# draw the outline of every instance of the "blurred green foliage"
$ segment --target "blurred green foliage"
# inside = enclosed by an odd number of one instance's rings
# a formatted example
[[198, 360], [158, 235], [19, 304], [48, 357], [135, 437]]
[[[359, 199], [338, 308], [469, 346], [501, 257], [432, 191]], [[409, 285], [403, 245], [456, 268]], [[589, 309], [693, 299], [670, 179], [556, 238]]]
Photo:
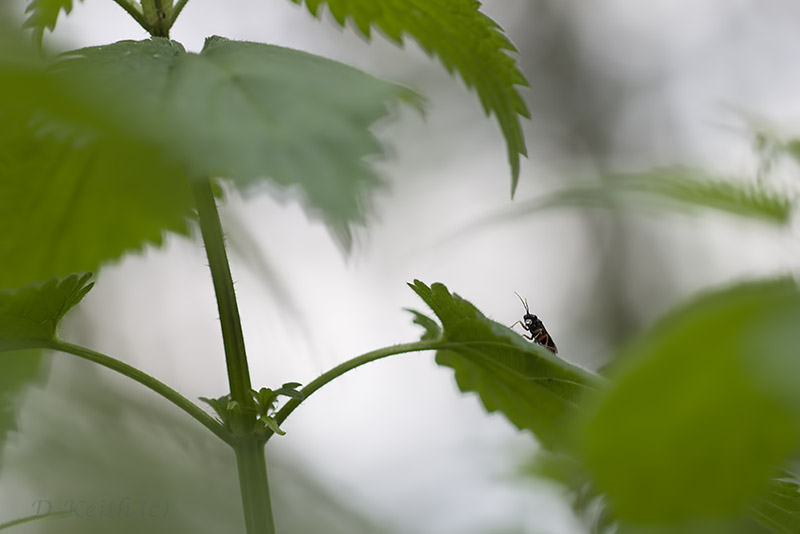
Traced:
[[770, 326], [787, 314], [800, 319], [800, 292], [792, 279], [741, 284], [704, 296], [674, 312], [629, 349], [625, 368], [614, 381], [614, 385], [592, 410], [581, 433], [580, 445], [585, 461], [620, 519], [633, 524], [689, 524], [693, 521], [724, 520], [738, 515], [764, 491], [774, 472], [798, 446], [800, 419], [778, 395], [772, 385], [757, 379], [753, 370], [777, 344], [788, 347], [800, 347], [797, 327], [776, 330]]

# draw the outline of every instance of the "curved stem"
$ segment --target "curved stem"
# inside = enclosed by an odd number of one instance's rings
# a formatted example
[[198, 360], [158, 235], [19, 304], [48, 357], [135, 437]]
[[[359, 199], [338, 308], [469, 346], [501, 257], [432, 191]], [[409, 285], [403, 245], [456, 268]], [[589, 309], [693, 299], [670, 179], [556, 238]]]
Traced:
[[44, 347], [50, 349], [71, 354], [109, 368], [138, 382], [173, 403], [199, 422], [224, 441], [230, 444], [232, 440], [230, 432], [220, 423], [198, 406], [172, 388], [155, 378], [132, 366], [114, 358], [81, 346], [59, 340], [47, 342]]
[[[405, 353], [448, 348], [449, 343], [440, 341], [420, 341], [416, 342], [396, 345], [375, 350], [356, 357], [341, 364], [324, 373], [300, 390], [304, 397], [303, 400], [292, 398], [275, 414], [275, 420], [279, 425], [307, 398], [325, 385], [349, 371], [368, 363], [390, 356]], [[270, 430], [266, 435], [267, 440], [275, 433]]]
[[49, 518], [55, 518], [68, 516], [72, 513], [69, 511], [63, 511], [59, 512], [55, 512], [46, 514], [36, 515], [26, 517], [10, 521], [0, 524], [0, 530], [1, 530], [15, 526], [34, 521]]
[[116, 3], [123, 9], [144, 29], [149, 33], [151, 33], [148, 23], [141, 9], [141, 6], [137, 4], [132, 0], [112, 0]]

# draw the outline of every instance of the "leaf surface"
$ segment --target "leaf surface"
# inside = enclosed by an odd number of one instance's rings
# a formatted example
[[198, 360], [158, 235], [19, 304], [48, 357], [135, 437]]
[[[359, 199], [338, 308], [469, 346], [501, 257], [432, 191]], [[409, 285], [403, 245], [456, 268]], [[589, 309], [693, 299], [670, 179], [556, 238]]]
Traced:
[[106, 102], [92, 99], [85, 82], [58, 74], [17, 35], [8, 30], [0, 40], [0, 101], [14, 105], [0, 105], [0, 257], [7, 259], [0, 271], [0, 288], [12, 288], [76, 272], [95, 270], [105, 261], [118, 258], [126, 251], [141, 249], [146, 242], [161, 244], [165, 232], [188, 233], [187, 218], [192, 216], [192, 199], [185, 170], [164, 155], [163, 148], [130, 129], [128, 124], [114, 122]]
[[[512, 55], [517, 50], [495, 22], [480, 11], [481, 3], [475, 0], [305, 0], [305, 5], [314, 16], [321, 16], [321, 5], [326, 5], [338, 23], [344, 27], [349, 18], [362, 35], [370, 39], [372, 27], [376, 27], [392, 40], [401, 45], [405, 35], [412, 37], [430, 55], [438, 56], [448, 72], [458, 71], [468, 87], [474, 87], [487, 114], [494, 114], [506, 141], [512, 174], [512, 196], [518, 184], [520, 155], [527, 155], [520, 117], [529, 118], [529, 112], [516, 86], [529, 86]], [[304, 0], [291, 0], [300, 5]]]
[[[325, 220], [347, 246], [350, 241], [350, 224], [363, 222], [369, 203], [369, 194], [382, 184], [366, 161], [382, 154], [382, 147], [369, 128], [388, 114], [394, 104], [404, 102], [421, 107], [421, 99], [409, 89], [373, 77], [346, 65], [291, 49], [257, 43], [232, 41], [212, 36], [199, 54], [186, 53], [179, 44], [161, 38], [78, 50], [63, 66], [74, 77], [91, 81], [91, 86], [102, 88], [97, 100], [107, 99], [122, 121], [137, 126], [140, 133], [165, 146], [190, 175], [225, 177], [244, 187], [266, 177], [287, 190], [299, 192], [308, 212]], [[123, 94], [125, 106], [112, 105]]]
[[[566, 362], [535, 343], [529, 342], [505, 326], [488, 319], [470, 303], [455, 294], [451, 294], [444, 285], [436, 283], [430, 287], [417, 280], [410, 286], [434, 312], [442, 323], [444, 348], [437, 351], [436, 360], [439, 365], [453, 368], [460, 391], [476, 391], [488, 412], [500, 411], [518, 428], [531, 430], [541, 442], [548, 447], [565, 446], [569, 441], [566, 431], [567, 423], [584, 409], [584, 398], [587, 394], [603, 388], [604, 380], [590, 372]], [[430, 324], [430, 320], [415, 311], [415, 323], [428, 326], [425, 339], [435, 330]]]
[[744, 284], [703, 296], [662, 322], [629, 350], [628, 365], [588, 417], [579, 440], [584, 459], [599, 488], [605, 491], [618, 518], [631, 525], [668, 525], [688, 532], [691, 524], [708, 520], [735, 519], [764, 493], [775, 470], [799, 444], [798, 415], [773, 384], [755, 370], [775, 353], [775, 325], [782, 325], [779, 344], [796, 349], [800, 344], [800, 331], [783, 318], [800, 318], [800, 294], [792, 280], [781, 280]]

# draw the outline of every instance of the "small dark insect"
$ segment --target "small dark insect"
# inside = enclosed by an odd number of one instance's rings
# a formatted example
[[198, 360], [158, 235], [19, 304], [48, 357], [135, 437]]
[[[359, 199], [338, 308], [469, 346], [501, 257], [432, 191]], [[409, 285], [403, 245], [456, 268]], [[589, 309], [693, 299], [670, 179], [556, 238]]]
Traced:
[[525, 308], [525, 313], [522, 320], [513, 324], [511, 328], [519, 324], [531, 334], [529, 336], [523, 333], [522, 335], [528, 339], [533, 341], [557, 354], [557, 348], [552, 338], [545, 328], [542, 322], [537, 316], [530, 313], [527, 301], [527, 299], [523, 300], [521, 296], [515, 292]]

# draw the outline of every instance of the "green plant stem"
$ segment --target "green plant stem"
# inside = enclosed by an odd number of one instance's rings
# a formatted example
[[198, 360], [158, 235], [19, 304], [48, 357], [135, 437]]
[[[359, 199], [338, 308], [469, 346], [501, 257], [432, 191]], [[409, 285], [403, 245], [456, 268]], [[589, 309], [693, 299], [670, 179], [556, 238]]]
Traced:
[[261, 438], [251, 434], [243, 438], [234, 445], [245, 518], [246, 532], [250, 534], [273, 534], [275, 530], [268, 483], [264, 447], [265, 443]]
[[142, 13], [146, 22], [145, 29], [149, 32], [151, 36], [169, 38], [169, 32], [170, 26], [168, 22], [171, 13], [171, 2], [164, 2], [161, 0], [141, 0]]
[[156, 18], [152, 35], [159, 37], [169, 38], [169, 32], [170, 28], [168, 24], [168, 20], [169, 14], [167, 13], [161, 0], [154, 0]]
[[[210, 181], [206, 179], [197, 179], [192, 182], [193, 192], [198, 213], [201, 231], [211, 273], [217, 301], [222, 331], [231, 398], [243, 407], [252, 406], [251, 385], [240, 318], [237, 304], [219, 216]], [[251, 424], [247, 429], [253, 428]]]
[[117, 372], [143, 385], [171, 402], [202, 424], [226, 443], [232, 443], [231, 433], [221, 424], [198, 406], [172, 388], [153, 377], [134, 367], [114, 358], [81, 346], [59, 340], [54, 340], [43, 345], [42, 347], [68, 353], [98, 364]]
[[264, 452], [264, 440], [253, 433], [256, 412], [252, 395], [249, 371], [240, 319], [218, 211], [209, 179], [194, 179], [192, 186], [202, 234], [216, 295], [222, 331], [231, 396], [231, 400], [235, 401], [245, 409], [239, 411], [239, 420], [231, 422], [232, 428], [243, 429], [237, 434], [233, 447], [236, 455], [242, 501], [247, 534], [274, 534], [275, 530], [268, 485], [268, 477]]
[[145, 17], [142, 11], [141, 6], [132, 0], [112, 0], [116, 3], [123, 9], [143, 28], [149, 33], [151, 33], [148, 22]]
[[35, 515], [10, 521], [0, 524], [0, 530], [23, 524], [34, 521], [50, 518], [56, 518], [69, 516], [72, 512], [70, 511], [60, 511], [62, 512], [57, 512], [39, 515]]
[[[360, 355], [337, 366], [324, 373], [300, 390], [303, 395], [303, 399], [291, 399], [276, 413], [275, 418], [278, 425], [282, 424], [289, 415], [306, 399], [325, 385], [349, 371], [368, 363], [390, 356], [405, 353], [432, 350], [446, 349], [451, 345], [446, 342], [433, 340], [435, 341], [422, 341], [404, 344], [400, 344], [382, 348]], [[268, 429], [266, 436], [267, 440], [275, 433]]]

